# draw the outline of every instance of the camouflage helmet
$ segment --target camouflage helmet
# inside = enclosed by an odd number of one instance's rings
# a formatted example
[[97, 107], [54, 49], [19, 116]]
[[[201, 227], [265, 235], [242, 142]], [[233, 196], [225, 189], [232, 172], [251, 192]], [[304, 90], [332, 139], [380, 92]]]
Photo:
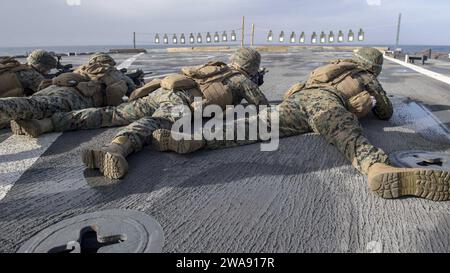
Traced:
[[53, 69], [57, 67], [57, 61], [54, 57], [53, 55], [46, 51], [40, 49], [34, 51], [28, 56], [27, 60], [27, 64], [33, 67], [42, 73], [46, 73]]
[[261, 57], [260, 53], [256, 50], [252, 48], [240, 48], [232, 55], [230, 59], [230, 63], [233, 65], [237, 65], [238, 67], [246, 72], [251, 76], [256, 74], [259, 70], [261, 61]]
[[363, 47], [363, 48], [358, 49], [354, 54], [355, 57], [357, 61], [363, 65], [366, 69], [378, 76], [381, 72], [382, 71], [383, 59], [383, 54], [378, 50], [374, 48]]
[[108, 54], [104, 53], [97, 53], [90, 57], [88, 64], [89, 63], [90, 64], [98, 63], [107, 64], [113, 66], [117, 65], [116, 64], [115, 60]]

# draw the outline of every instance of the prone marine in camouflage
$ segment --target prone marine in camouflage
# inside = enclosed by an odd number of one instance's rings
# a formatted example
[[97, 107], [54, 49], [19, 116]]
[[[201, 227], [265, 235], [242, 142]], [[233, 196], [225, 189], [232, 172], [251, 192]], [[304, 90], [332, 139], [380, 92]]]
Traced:
[[159, 129], [170, 129], [173, 123], [185, 115], [184, 109], [186, 105], [192, 110], [200, 105], [194, 103], [195, 98], [199, 98], [203, 106], [211, 104], [224, 106], [240, 104], [243, 99], [254, 105], [269, 104], [266, 98], [260, 90], [258, 85], [251, 81], [253, 75], [258, 73], [261, 57], [256, 50], [249, 48], [242, 48], [232, 55], [229, 65], [219, 62], [211, 62], [201, 66], [183, 68], [182, 73], [169, 76], [162, 80], [155, 80], [136, 90], [130, 97], [130, 102], [124, 103], [116, 107], [93, 108], [65, 113], [54, 114], [50, 119], [28, 121], [28, 125], [22, 127], [30, 135], [35, 137], [40, 134], [52, 131], [66, 131], [80, 129], [92, 129], [104, 127], [123, 126], [128, 125], [116, 135], [111, 143], [100, 149], [85, 150], [82, 155], [83, 161], [87, 167], [99, 169], [106, 177], [116, 179], [122, 178], [128, 170], [128, 164], [125, 158], [131, 153], [139, 151], [146, 145], [150, 144], [153, 132]]
[[119, 105], [122, 101], [122, 97], [130, 93], [135, 89], [135, 85], [113, 66], [111, 62], [114, 62], [111, 57], [106, 54], [101, 55], [109, 61], [100, 62], [97, 54], [92, 57], [88, 64], [79, 68], [73, 73], [64, 73], [53, 79], [48, 84], [49, 86], [37, 92], [30, 97], [4, 98], [0, 98], [0, 123], [12, 121], [12, 129], [15, 134], [22, 134], [20, 127], [22, 120], [47, 118], [58, 112], [65, 112], [93, 107], [100, 107], [110, 105]]
[[27, 64], [22, 64], [16, 60], [8, 57], [0, 60], [0, 98], [13, 97], [20, 97], [29, 96], [37, 92], [42, 81], [45, 80], [45, 76], [53, 69], [57, 67], [57, 61], [51, 54], [43, 50], [35, 50], [27, 57]]
[[[334, 64], [348, 63], [348, 67], [353, 67], [351, 63], [358, 66], [344, 72], [345, 78], [338, 74], [334, 75], [335, 79], [341, 78], [333, 82], [317, 79], [317, 73], [331, 70], [320, 68], [313, 72], [307, 82], [295, 85], [286, 94], [284, 101], [276, 107], [279, 118], [279, 137], [285, 137], [312, 132], [318, 133], [329, 143], [335, 146], [361, 173], [368, 175], [370, 189], [383, 198], [397, 198], [401, 196], [410, 195], [421, 197], [437, 201], [449, 200], [450, 174], [446, 171], [422, 169], [395, 168], [389, 165], [389, 158], [382, 150], [372, 145], [364, 135], [358, 118], [366, 115], [372, 110], [377, 117], [383, 120], [389, 120], [393, 113], [392, 104], [376, 78], [380, 74], [383, 61], [383, 56], [378, 50], [369, 48], [362, 48], [355, 53], [355, 59], [351, 60], [331, 62]], [[160, 151], [168, 150], [180, 153], [189, 153], [199, 149], [215, 149], [249, 144], [259, 141], [243, 140], [238, 140], [235, 129], [235, 140], [226, 140], [227, 129], [225, 125], [224, 130], [224, 140], [201, 141], [193, 140], [175, 140], [167, 130], [159, 130], [154, 133], [153, 145]], [[245, 120], [247, 130], [251, 123], [261, 119], [271, 128], [270, 114], [266, 111], [261, 111], [257, 118], [249, 118]], [[235, 121], [236, 128], [239, 121]]]

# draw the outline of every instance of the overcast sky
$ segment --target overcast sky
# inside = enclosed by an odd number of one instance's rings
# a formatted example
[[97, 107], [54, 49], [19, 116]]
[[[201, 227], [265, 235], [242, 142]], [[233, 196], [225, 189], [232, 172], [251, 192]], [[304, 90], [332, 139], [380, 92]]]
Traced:
[[[304, 31], [309, 35], [314, 31], [335, 31], [352, 29], [356, 32], [361, 26], [365, 31], [368, 44], [393, 44], [395, 40], [398, 13], [403, 12], [401, 44], [450, 45], [450, 15], [450, 0], [292, 0], [117, 0], [0, 0], [0, 46], [35, 46], [82, 45], [131, 44], [133, 31], [150, 33], [213, 32], [240, 28], [241, 18], [245, 14], [248, 28], [252, 22], [256, 24], [256, 35], [258, 42], [266, 38], [268, 29], [273, 29], [275, 33], [284, 30], [288, 36], [291, 31], [298, 33]], [[138, 41], [153, 42], [153, 36], [139, 35]]]

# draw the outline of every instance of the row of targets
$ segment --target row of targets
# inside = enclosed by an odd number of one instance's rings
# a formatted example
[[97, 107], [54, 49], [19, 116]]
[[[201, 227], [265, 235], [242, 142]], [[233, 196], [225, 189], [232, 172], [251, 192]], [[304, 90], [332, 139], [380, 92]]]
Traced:
[[173, 44], [184, 44], [188, 43], [192, 44], [196, 43], [200, 44], [204, 41], [207, 43], [211, 43], [213, 42], [218, 43], [220, 42], [225, 43], [230, 41], [234, 42], [238, 39], [234, 30], [231, 33], [230, 39], [228, 39], [228, 35], [226, 31], [224, 31], [221, 36], [217, 31], [213, 36], [208, 31], [203, 41], [203, 35], [199, 32], [195, 38], [194, 33], [190, 33], [188, 40], [183, 33], [178, 40], [177, 34], [173, 34], [171, 41], [168, 35], [164, 34], [162, 40], [159, 34], [155, 34], [155, 40], [154, 40], [156, 44], [169, 44], [169, 42]]
[[[356, 40], [361, 41], [365, 41], [365, 34], [361, 28], [358, 33], [357, 37], [355, 37], [355, 34], [351, 29], [346, 37], [342, 30], [338, 32], [337, 36], [335, 36], [334, 32], [331, 30], [328, 36], [322, 31], [319, 37], [316, 32], [313, 32], [311, 36], [311, 44], [315, 44], [319, 43], [323, 44], [328, 43], [342, 43], [346, 41], [351, 42], [355, 42]], [[298, 42], [303, 44], [307, 42], [307, 37], [303, 31], [299, 37]], [[297, 36], [295, 32], [292, 32], [289, 38], [289, 43], [297, 43]], [[274, 36], [272, 30], [270, 30], [267, 37], [267, 42], [274, 42]], [[281, 31], [279, 38], [279, 43], [285, 43], [286, 39], [284, 31]]]

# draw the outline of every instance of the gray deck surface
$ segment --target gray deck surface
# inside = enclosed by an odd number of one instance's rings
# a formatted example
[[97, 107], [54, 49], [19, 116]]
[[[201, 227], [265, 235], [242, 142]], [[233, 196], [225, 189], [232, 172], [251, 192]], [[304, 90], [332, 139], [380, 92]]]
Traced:
[[415, 65], [416, 64], [422, 67], [441, 74], [448, 76], [450, 76], [450, 58], [447, 60], [438, 60], [432, 59], [427, 61], [425, 65], [420, 64], [422, 63], [416, 61]]
[[[30, 237], [52, 224], [83, 213], [115, 208], [140, 210], [151, 215], [161, 223], [165, 234], [164, 252], [421, 252], [450, 252], [450, 202], [437, 203], [420, 199], [382, 200], [368, 190], [366, 178], [355, 170], [351, 166], [335, 148], [325, 143], [320, 136], [310, 134], [281, 140], [279, 150], [275, 152], [261, 152], [259, 144], [225, 150], [205, 151], [185, 156], [168, 153], [158, 153], [147, 149], [129, 158], [130, 170], [126, 178], [113, 186], [101, 187], [105, 180], [96, 171], [86, 171], [80, 159], [81, 150], [88, 147], [99, 147], [108, 142], [118, 129], [114, 128], [47, 135], [36, 141], [20, 136], [12, 136], [8, 130], [0, 130], [0, 164], [9, 164], [10, 169], [0, 169], [0, 180], [16, 182], [0, 203], [0, 252], [14, 252]], [[389, 123], [370, 117], [362, 120], [369, 139], [388, 153], [411, 149], [450, 152], [448, 129], [450, 125], [450, 97], [449, 86], [412, 71], [399, 65], [387, 62], [380, 78], [386, 90], [391, 94], [396, 110], [395, 115]], [[270, 71], [263, 89], [273, 103], [279, 103], [284, 92], [293, 84], [304, 79], [312, 69], [335, 57], [348, 57], [350, 53], [328, 52], [312, 52], [306, 51], [263, 54], [264, 64]], [[216, 58], [226, 60], [227, 56], [218, 53], [172, 54], [153, 52], [140, 57], [131, 67], [144, 67], [159, 74], [175, 72], [182, 66], [201, 63]], [[14, 173], [14, 167], [33, 157], [37, 157], [23, 173]], [[15, 142], [26, 148], [20, 152], [8, 151], [5, 143]], [[83, 63], [82, 57], [70, 57], [65, 62]], [[42, 155], [34, 145], [50, 146]], [[115, 55], [119, 63], [131, 55]]]

